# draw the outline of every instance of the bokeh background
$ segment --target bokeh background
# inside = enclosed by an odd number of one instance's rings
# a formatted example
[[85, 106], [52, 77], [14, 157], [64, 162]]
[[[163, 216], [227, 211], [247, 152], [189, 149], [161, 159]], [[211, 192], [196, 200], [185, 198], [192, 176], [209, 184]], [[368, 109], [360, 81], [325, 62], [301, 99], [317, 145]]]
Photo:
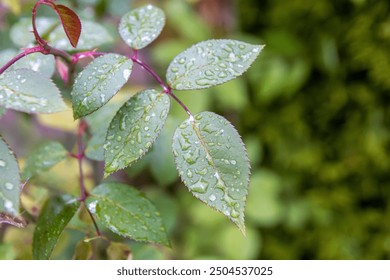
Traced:
[[[167, 15], [167, 24], [159, 39], [141, 53], [142, 58], [162, 76], [173, 57], [196, 42], [212, 38], [232, 38], [255, 44], [267, 44], [265, 49], [249, 71], [240, 78], [209, 90], [177, 92], [178, 97], [195, 113], [203, 111], [214, 111], [226, 117], [236, 126], [247, 147], [252, 166], [252, 172], [246, 214], [247, 236], [243, 236], [232, 223], [194, 198], [179, 180], [170, 149], [172, 135], [176, 125], [187, 117], [181, 108], [174, 103], [165, 129], [153, 150], [146, 158], [113, 179], [135, 185], [155, 202], [162, 214], [172, 243], [172, 249], [110, 237], [115, 241], [127, 243], [135, 259], [390, 259], [390, 109], [390, 2], [386, 0], [189, 0], [135, 1], [81, 0], [60, 2], [74, 6], [81, 17], [93, 19], [106, 26], [114, 40], [100, 49], [125, 53], [129, 51], [117, 35], [116, 28], [119, 19], [127, 10], [150, 2], [162, 8]], [[30, 116], [8, 111], [1, 120], [0, 132], [22, 160], [32, 147], [46, 138], [62, 141], [70, 150], [73, 146], [76, 123], [71, 119], [71, 112], [49, 116]], [[77, 192], [77, 165], [70, 160], [30, 183], [23, 200], [31, 215], [37, 214], [42, 203], [51, 192]], [[31, 259], [31, 240], [33, 224], [25, 229], [6, 227], [0, 229], [0, 259]], [[0, 5], [0, 49], [17, 49], [10, 38], [10, 28], [24, 16], [29, 17], [33, 1], [2, 1]], [[85, 237], [85, 232], [70, 228], [62, 236], [52, 258], [67, 259], [74, 257], [75, 246]], [[135, 93], [138, 88], [153, 85], [153, 81], [140, 71], [135, 73], [122, 95]], [[101, 164], [89, 163], [87, 169], [91, 176], [90, 188], [100, 178]], [[104, 248], [104, 241], [96, 240], [86, 247]], [[99, 255], [89, 257], [106, 258], [104, 251]]]

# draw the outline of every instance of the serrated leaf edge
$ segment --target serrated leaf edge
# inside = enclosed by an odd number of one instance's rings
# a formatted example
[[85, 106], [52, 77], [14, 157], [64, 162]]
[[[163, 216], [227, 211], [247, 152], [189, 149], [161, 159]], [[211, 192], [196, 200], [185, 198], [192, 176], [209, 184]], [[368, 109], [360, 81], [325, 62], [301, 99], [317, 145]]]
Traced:
[[[156, 137], [153, 139], [152, 144], [150, 147], [143, 150], [143, 154], [138, 154], [137, 158], [125, 167], [117, 169], [116, 171], [110, 172], [106, 172], [106, 169], [104, 170], [104, 174], [103, 178], [106, 178], [113, 173], [131, 166], [131, 165], [135, 163], [146, 155], [150, 149], [156, 141], [162, 130], [165, 124], [165, 121], [164, 124], [161, 128], [156, 134]], [[117, 112], [111, 121], [109, 127], [110, 127], [112, 122], [114, 119], [116, 115], [121, 109], [122, 107], [126, 105], [126, 101]], [[109, 129], [108, 128], [106, 135], [106, 139], [105, 143], [106, 143], [108, 134], [109, 133]], [[129, 98], [129, 99], [134, 98], [137, 94], [143, 92], [141, 91], [135, 95]], [[161, 93], [161, 92], [158, 94], [162, 96], [166, 94], [165, 93]], [[104, 151], [104, 157], [105, 159], [106, 150], [105, 148]], [[140, 116], [140, 120], [144, 115], [145, 116], [143, 113], [141, 118]], [[154, 103], [157, 99], [157, 98], [152, 102]], [[170, 102], [169, 104], [169, 109], [170, 107]], [[169, 101], [171, 100], [169, 99], [168, 99]], [[106, 163], [105, 166], [106, 168]]]
[[[244, 236], [246, 236], [245, 215], [245, 211], [242, 212], [243, 218], [243, 224], [237, 223], [231, 216], [227, 216], [220, 210], [211, 205], [208, 204], [194, 195], [190, 190], [189, 187], [181, 175], [181, 171], [179, 168], [179, 163], [177, 160], [177, 156], [174, 156], [176, 168], [179, 174], [180, 178], [182, 182], [193, 195], [196, 198], [207, 206], [229, 218], [240, 230]], [[209, 152], [208, 147], [200, 133], [199, 129], [198, 124], [193, 116], [190, 116], [186, 121], [190, 122], [199, 139], [202, 146], [205, 150], [207, 159], [212, 163], [212, 166], [218, 175], [218, 180], [220, 180], [226, 188], [226, 183], [222, 180], [217, 168]], [[245, 209], [246, 203], [249, 190], [249, 186], [251, 171], [250, 161], [248, 155], [247, 150], [243, 141], [242, 140], [241, 135], [237, 133], [239, 136], [239, 142], [244, 149], [244, 156], [249, 168], [248, 178], [246, 184], [246, 194], [243, 199], [244, 205], [244, 211]], [[226, 119], [221, 116], [211, 112], [204, 111], [203, 113], [210, 113], [218, 116], [222, 118], [228, 122], [225, 124], [236, 131], [237, 131], [233, 125]]]
[[[127, 202], [127, 200], [122, 201], [119, 203], [114, 201], [106, 196], [101, 196], [97, 195], [92, 192], [90, 196], [89, 197], [91, 200], [95, 198], [95, 199], [99, 199], [110, 203], [117, 206], [119, 208], [123, 211], [130, 214], [134, 218], [138, 221], [140, 221], [143, 225], [147, 225], [143, 220], [129, 212], [129, 210], [125, 208], [121, 205]], [[165, 245], [170, 246], [169, 239], [165, 238], [164, 242], [149, 241], [136, 238], [134, 236], [123, 234], [118, 231], [114, 231], [111, 227], [107, 226], [105, 227], [109, 229], [109, 230], [121, 236], [132, 239], [139, 242], [154, 243], [159, 243]], [[92, 213], [99, 221], [100, 219], [95, 213]], [[165, 235], [167, 234], [165, 230], [164, 231]], [[162, 225], [162, 221], [160, 217], [161, 223]], [[87, 204], [89, 204], [93, 202], [93, 201], [89, 203]], [[157, 209], [155, 210], [159, 212]], [[151, 203], [149, 200], [148, 201]]]

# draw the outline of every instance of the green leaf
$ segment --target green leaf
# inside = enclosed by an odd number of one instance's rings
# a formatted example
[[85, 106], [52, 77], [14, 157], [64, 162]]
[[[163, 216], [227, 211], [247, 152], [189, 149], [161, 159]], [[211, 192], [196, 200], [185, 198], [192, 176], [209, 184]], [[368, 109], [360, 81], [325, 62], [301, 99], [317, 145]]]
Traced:
[[34, 259], [44, 260], [48, 260], [61, 234], [80, 206], [80, 201], [75, 198], [68, 195], [61, 196], [58, 196], [48, 199], [41, 210], [33, 236], [33, 255]]
[[20, 179], [19, 168], [16, 160], [12, 152], [4, 141], [0, 137], [0, 212], [4, 212], [13, 215], [19, 215], [19, 199], [21, 191], [20, 187], [21, 183]]
[[58, 89], [51, 80], [34, 71], [27, 69], [17, 69], [12, 71], [7, 71], [0, 75], [0, 105], [12, 109], [29, 113], [51, 113], [63, 111], [67, 109]]
[[122, 38], [131, 48], [136, 49], [141, 49], [145, 47], [155, 40], [161, 32], [165, 24], [165, 17], [164, 12], [160, 9], [152, 5], [148, 5], [131, 11], [123, 16], [120, 22], [118, 29], [120, 34]]
[[110, 102], [93, 113], [87, 116], [86, 120], [88, 123], [92, 137], [88, 142], [85, 153], [88, 158], [99, 161], [104, 161], [104, 150], [103, 148], [108, 128], [111, 121], [123, 103], [124, 102]]
[[107, 227], [113, 232], [126, 237], [131, 238], [137, 241], [141, 241], [159, 243], [169, 246], [169, 242], [159, 213], [154, 206], [146, 197], [133, 187], [118, 183], [103, 183], [91, 191], [91, 196], [87, 198], [86, 204], [91, 213], [96, 216], [97, 220]]
[[113, 41], [112, 37], [105, 27], [95, 22], [84, 20], [82, 20], [82, 31], [76, 47], [74, 48], [70, 43], [68, 39], [61, 26], [57, 26], [48, 36], [48, 40], [53, 47], [61, 49], [65, 51], [77, 51], [90, 50], [105, 44], [109, 44]]
[[[31, 32], [32, 28], [32, 22], [30, 17], [28, 18], [22, 18], [16, 23], [11, 27], [10, 33], [10, 37], [12, 41], [16, 46], [21, 47], [25, 47], [34, 42], [35, 42], [35, 38], [33, 33]], [[56, 18], [42, 17], [36, 17], [36, 26], [38, 30], [38, 33], [42, 35], [45, 34], [54, 28], [58, 24], [58, 20]]]
[[[55, 69], [55, 60], [53, 56], [48, 55], [44, 55], [40, 53], [33, 53], [24, 57], [19, 60], [6, 70], [7, 71], [13, 70], [21, 68], [27, 68], [32, 70], [38, 72], [47, 77], [51, 77], [54, 73]], [[0, 52], [0, 65], [4, 65], [10, 60], [17, 55], [18, 51], [11, 49], [7, 49]]]
[[75, 12], [69, 8], [63, 5], [57, 5], [53, 4], [54, 8], [58, 15], [59, 15], [62, 25], [71, 45], [76, 48], [81, 32], [81, 27], [82, 29], [81, 23], [79, 18]]
[[24, 180], [25, 180], [36, 174], [46, 171], [67, 157], [67, 151], [60, 142], [51, 141], [53, 142], [46, 142], [42, 143], [31, 152], [27, 159], [26, 165], [23, 171], [22, 176]]
[[107, 133], [105, 145], [105, 176], [124, 168], [132, 164], [145, 155], [156, 139], [165, 123], [170, 107], [170, 100], [168, 95], [152, 90], [144, 90], [135, 95], [126, 102], [117, 113], [111, 122]]
[[209, 40], [198, 43], [186, 50], [175, 57], [168, 67], [166, 76], [169, 85], [174, 89], [179, 90], [200, 89], [209, 87], [224, 83], [237, 77], [244, 73], [254, 61], [261, 51], [264, 45], [252, 45], [244, 42], [233, 40]]
[[173, 139], [173, 151], [178, 171], [184, 183], [194, 196], [211, 207], [222, 213], [235, 223], [241, 231], [245, 234], [244, 211], [248, 189], [250, 170], [250, 166], [245, 147], [239, 135], [235, 129], [227, 120], [220, 116], [210, 112], [202, 112], [184, 121], [176, 130]]
[[80, 72], [75, 81], [73, 89], [71, 93], [72, 97], [73, 110], [74, 118], [77, 119], [85, 116], [97, 110], [109, 101], [122, 87], [128, 80], [132, 70], [133, 62], [124, 56], [115, 54], [107, 54], [97, 58], [90, 63]]

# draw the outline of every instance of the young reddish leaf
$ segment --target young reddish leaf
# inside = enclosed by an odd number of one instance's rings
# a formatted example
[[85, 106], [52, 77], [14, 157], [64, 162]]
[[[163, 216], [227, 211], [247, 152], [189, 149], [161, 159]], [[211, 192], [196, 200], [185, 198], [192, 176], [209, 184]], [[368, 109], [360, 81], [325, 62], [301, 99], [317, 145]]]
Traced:
[[70, 42], [73, 47], [76, 47], [81, 33], [81, 28], [82, 28], [80, 19], [79, 18], [75, 12], [69, 8], [63, 5], [55, 5], [55, 10], [59, 16], [63, 27], [66, 34]]

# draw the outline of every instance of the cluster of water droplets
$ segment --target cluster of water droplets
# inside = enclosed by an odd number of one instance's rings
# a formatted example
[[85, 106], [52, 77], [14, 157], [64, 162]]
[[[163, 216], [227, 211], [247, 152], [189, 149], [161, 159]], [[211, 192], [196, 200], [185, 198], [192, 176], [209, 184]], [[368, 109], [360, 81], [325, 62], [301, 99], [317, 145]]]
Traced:
[[231, 125], [223, 118], [213, 113], [204, 112], [197, 115], [193, 118], [189, 118], [180, 125], [175, 133], [173, 148], [177, 166], [178, 166], [180, 175], [188, 188], [196, 197], [212, 207], [218, 210], [231, 219], [236, 222], [243, 218], [242, 211], [246, 194], [246, 185], [244, 185], [245, 180], [241, 175], [238, 159], [231, 156], [230, 150], [233, 144], [230, 133]]
[[117, 113], [111, 123], [107, 135], [104, 147], [105, 151], [105, 158], [107, 163], [105, 169], [108, 174], [130, 165], [145, 155], [151, 147], [163, 126], [167, 117], [169, 108], [169, 96], [159, 93], [153, 90], [146, 90], [139, 93], [127, 101]]
[[125, 57], [117, 54], [107, 54], [94, 60], [81, 72], [79, 74], [75, 80], [74, 88], [72, 92], [73, 103], [76, 107], [76, 111], [83, 115], [90, 113], [99, 108], [111, 99], [128, 80], [132, 71], [133, 62]]
[[197, 44], [193, 46], [177, 56], [168, 68], [167, 77], [172, 88], [179, 89], [192, 89], [205, 88], [226, 82], [242, 74], [256, 58], [260, 51], [260, 47], [255, 47], [246, 43], [232, 40], [209, 40]]
[[[30, 77], [31, 72], [26, 72], [29, 70], [23, 69], [18, 69], [20, 70], [6, 72], [3, 77], [4, 81], [0, 81], [0, 104], [5, 106], [7, 108], [29, 112], [38, 112], [43, 110], [49, 113], [53, 110], [50, 109], [48, 97], [45, 97], [57, 93], [52, 93], [51, 90], [57, 91], [56, 88], [47, 88], [48, 93], [36, 88], [34, 76]], [[51, 86], [51, 81], [49, 85]]]
[[123, 16], [120, 23], [118, 28], [121, 36], [124, 41], [131, 47], [135, 49], [139, 49], [143, 48], [149, 44], [157, 38], [165, 24], [165, 16], [162, 10], [158, 8], [151, 5], [148, 5], [131, 11], [127, 14]]

